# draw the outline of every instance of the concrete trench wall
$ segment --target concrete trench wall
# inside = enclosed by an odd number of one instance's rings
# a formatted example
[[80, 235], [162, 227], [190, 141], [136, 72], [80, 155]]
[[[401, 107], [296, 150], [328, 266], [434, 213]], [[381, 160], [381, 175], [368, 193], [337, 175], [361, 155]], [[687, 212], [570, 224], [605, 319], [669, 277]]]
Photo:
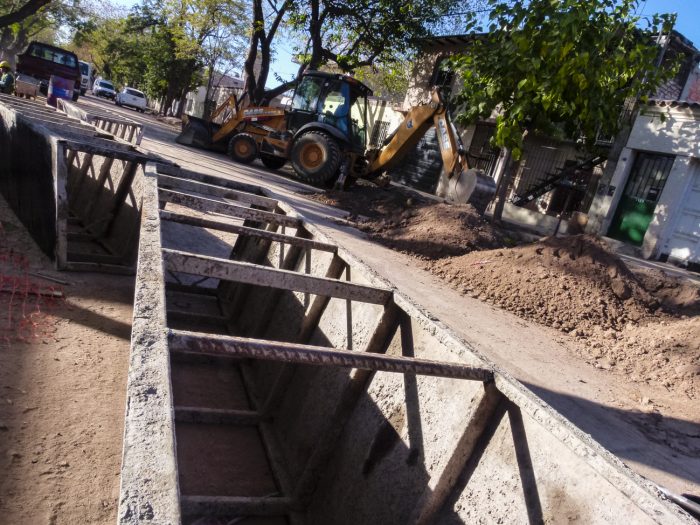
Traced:
[[[193, 254], [166, 255], [167, 221], [180, 211], [172, 197], [157, 188], [158, 170], [151, 166], [146, 173], [126, 419], [119, 523], [197, 523], [201, 520], [250, 516], [250, 523], [366, 524], [411, 523], [694, 523], [691, 518], [513, 378], [499, 370], [342, 248], [327, 248], [334, 243], [309, 222], [284, 227], [285, 234], [323, 244], [326, 249], [300, 249], [239, 234], [227, 239], [231, 260], [247, 263], [233, 266], [231, 277], [204, 281], [200, 286], [173, 280], [183, 268], [173, 270], [173, 260], [185, 260]], [[387, 354], [491, 370], [493, 379], [485, 381], [382, 372], [285, 362], [285, 357], [317, 347], [352, 350], [354, 355]], [[260, 268], [286, 269], [285, 283], [300, 283], [298, 275], [348, 282], [378, 291], [383, 299], [364, 301], [333, 297], [319, 310], [320, 294], [249, 284], [265, 273]], [[179, 333], [169, 290], [174, 286], [215, 301], [223, 314], [209, 319], [221, 323], [216, 330], [205, 328], [203, 301], [193, 299], [183, 322], [198, 333]], [[204, 216], [221, 220], [223, 185], [217, 191], [214, 178], [208, 178], [202, 194], [212, 201], [196, 201], [193, 206], [212, 207]], [[229, 349], [250, 347], [257, 358], [267, 352], [256, 345], [281, 347], [274, 360], [226, 358]], [[194, 252], [206, 254], [199, 237], [213, 241], [210, 230], [199, 229], [188, 238]], [[236, 225], [282, 232], [263, 221], [238, 218]], [[225, 260], [209, 260], [184, 274], [225, 268]], [[275, 214], [301, 218], [283, 203], [275, 203]], [[206, 401], [207, 391], [214, 408], [183, 406], [193, 400]], [[238, 282], [237, 272], [251, 272], [253, 281]], [[169, 168], [170, 188], [176, 188], [177, 170]], [[182, 178], [198, 178], [196, 174], [181, 172]], [[229, 442], [228, 449], [217, 444], [219, 438]], [[307, 326], [315, 311], [323, 314]], [[229, 462], [237, 468], [218, 471]]]
[[0, 94], [0, 152], [4, 161], [0, 164], [0, 191], [43, 251], [54, 260], [59, 269], [94, 269], [133, 272], [136, 258], [142, 201], [143, 164], [150, 158], [139, 153], [129, 144], [88, 124], [76, 121], [42, 103]]

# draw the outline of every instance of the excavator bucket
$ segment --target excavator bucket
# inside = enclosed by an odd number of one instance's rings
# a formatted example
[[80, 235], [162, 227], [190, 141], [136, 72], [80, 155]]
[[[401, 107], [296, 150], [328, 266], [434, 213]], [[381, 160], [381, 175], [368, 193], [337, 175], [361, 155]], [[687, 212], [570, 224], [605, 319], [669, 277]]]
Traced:
[[443, 173], [436, 193], [449, 201], [459, 203], [470, 203], [483, 215], [489, 203], [495, 195], [496, 189], [496, 185], [493, 179], [485, 175], [482, 170], [472, 169], [466, 169], [451, 178], [449, 178]]
[[182, 125], [182, 131], [175, 139], [177, 143], [207, 149], [211, 148], [212, 127], [212, 123], [203, 119], [184, 114]]

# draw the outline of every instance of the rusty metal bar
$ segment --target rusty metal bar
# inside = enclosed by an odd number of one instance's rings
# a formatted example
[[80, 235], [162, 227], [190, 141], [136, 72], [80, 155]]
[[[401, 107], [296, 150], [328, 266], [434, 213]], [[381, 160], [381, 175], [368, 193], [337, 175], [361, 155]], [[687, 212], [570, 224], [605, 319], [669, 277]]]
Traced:
[[286, 235], [270, 231], [253, 228], [241, 225], [222, 222], [193, 216], [189, 216], [162, 210], [161, 211], [161, 219], [167, 221], [232, 233], [270, 240], [304, 248], [334, 253], [337, 252], [337, 246], [321, 242], [294, 236]]
[[224, 187], [170, 175], [160, 174], [158, 176], [159, 187], [163, 188], [190, 191], [204, 195], [214, 196], [256, 205], [269, 211], [274, 211], [277, 207], [277, 200], [247, 192]]
[[319, 277], [247, 263], [239, 262], [169, 249], [163, 249], [163, 259], [166, 270], [204, 276], [266, 287], [277, 288], [375, 304], [384, 304], [392, 297], [392, 291], [331, 279]]
[[474, 367], [459, 364], [396, 356], [389, 356], [306, 345], [250, 339], [228, 336], [204, 334], [170, 329], [168, 333], [169, 347], [173, 350], [193, 350], [205, 353], [222, 354], [264, 360], [321, 366], [332, 366], [398, 373], [407, 373], [421, 375], [482, 381], [489, 381], [493, 379], [493, 371], [484, 368]]
[[223, 424], [249, 426], [253, 426], [259, 424], [261, 417], [257, 412], [246, 410], [240, 410], [218, 409], [184, 406], [175, 406], [175, 419], [177, 422], [211, 424]]
[[242, 497], [220, 496], [202, 496], [182, 495], [180, 499], [183, 517], [226, 517], [231, 518], [253, 516], [281, 516], [286, 514], [293, 508], [293, 499], [286, 497]]
[[178, 204], [198, 211], [218, 213], [229, 216], [258, 221], [265, 223], [270, 223], [294, 227], [298, 227], [302, 224], [299, 219], [285, 215], [227, 203], [161, 188], [159, 192], [159, 199], [164, 202]]
[[478, 402], [470, 405], [471, 409], [465, 419], [465, 424], [461, 437], [455, 445], [451, 455], [438, 479], [430, 480], [414, 511], [411, 523], [418, 525], [429, 525], [435, 522], [437, 515], [459, 480], [460, 474], [464, 471], [466, 463], [472, 456], [479, 442], [493, 418], [499, 404], [504, 397], [497, 389], [494, 383], [486, 383], [484, 387], [484, 391]]

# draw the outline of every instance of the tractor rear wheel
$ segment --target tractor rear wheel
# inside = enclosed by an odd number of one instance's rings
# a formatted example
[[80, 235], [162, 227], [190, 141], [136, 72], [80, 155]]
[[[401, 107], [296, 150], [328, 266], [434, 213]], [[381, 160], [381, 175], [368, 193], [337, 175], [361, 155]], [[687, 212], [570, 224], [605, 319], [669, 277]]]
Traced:
[[257, 145], [253, 136], [246, 133], [238, 133], [230, 139], [228, 147], [228, 155], [235, 161], [245, 164], [250, 164], [257, 156]]
[[281, 168], [286, 164], [287, 159], [283, 157], [280, 157], [265, 153], [260, 153], [260, 159], [264, 166], [272, 170], [276, 170]]
[[324, 185], [336, 179], [341, 160], [341, 153], [340, 148], [336, 140], [327, 134], [319, 131], [310, 131], [297, 138], [292, 147], [290, 156], [293, 168], [299, 178], [305, 182], [315, 185]]

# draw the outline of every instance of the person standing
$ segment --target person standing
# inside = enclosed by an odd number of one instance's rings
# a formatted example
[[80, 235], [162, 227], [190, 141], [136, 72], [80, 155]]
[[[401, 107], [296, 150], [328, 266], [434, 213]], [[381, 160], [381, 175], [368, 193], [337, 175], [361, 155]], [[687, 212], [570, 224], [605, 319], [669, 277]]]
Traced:
[[0, 62], [0, 92], [7, 94], [12, 94], [14, 90], [14, 84], [15, 80], [9, 62], [4, 60]]

